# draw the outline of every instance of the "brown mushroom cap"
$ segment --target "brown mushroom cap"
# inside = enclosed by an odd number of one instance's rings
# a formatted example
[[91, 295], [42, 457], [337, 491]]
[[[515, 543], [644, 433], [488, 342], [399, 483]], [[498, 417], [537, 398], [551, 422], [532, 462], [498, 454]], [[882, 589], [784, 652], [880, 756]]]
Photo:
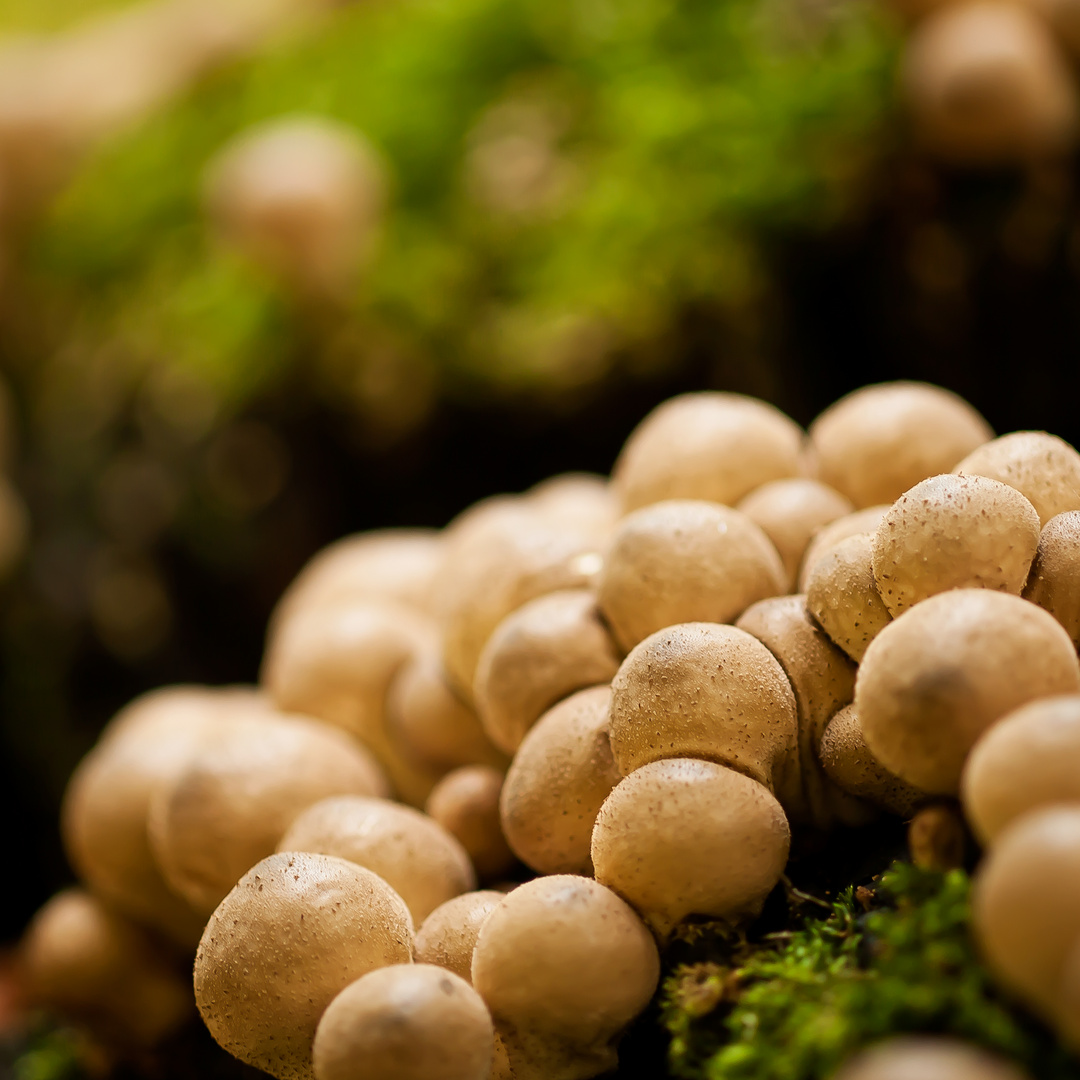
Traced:
[[457, 839], [469, 856], [480, 879], [491, 880], [507, 873], [515, 864], [515, 857], [503, 833], [499, 807], [504, 775], [501, 771], [485, 766], [466, 766], [449, 773], [434, 787], [425, 807], [427, 814]]
[[1080, 806], [1049, 807], [1023, 816], [1004, 829], [980, 867], [974, 886], [972, 906], [973, 929], [983, 956], [993, 975], [1045, 1017], [1053, 1018], [1067, 951], [1080, 937], [1080, 847]]
[[823, 527], [838, 519], [854, 512], [854, 507], [848, 499], [824, 483], [809, 478], [793, 477], [769, 482], [756, 489], [740, 501], [737, 508], [759, 526], [773, 543], [781, 557], [788, 579], [788, 591], [794, 587], [803, 556], [814, 535]]
[[799, 474], [803, 432], [793, 421], [774, 407], [752, 398], [730, 393], [701, 392], [674, 397], [655, 408], [637, 427], [624, 445], [613, 471], [613, 484], [627, 512], [664, 500], [681, 499], [705, 500], [730, 506], [766, 482]]
[[485, 921], [477, 942], [472, 965], [473, 984], [489, 1008], [506, 1048], [515, 1080], [558, 1080], [597, 1075], [616, 1065], [615, 1038], [647, 1005], [658, 984], [660, 968], [656, 946], [647, 928], [626, 903], [607, 888], [590, 879], [568, 875], [552, 875], [533, 880], [512, 891]]
[[609, 687], [595, 687], [573, 695], [547, 712], [527, 735], [507, 772], [501, 799], [501, 819], [506, 837], [517, 856], [539, 873], [569, 873], [592, 875], [591, 847], [592, 829], [601, 806], [620, 777], [613, 760], [608, 734]]
[[196, 1001], [204, 1021], [217, 1043], [236, 1057], [283, 1080], [311, 1080], [311, 1049], [318, 1021], [334, 997], [351, 982], [374, 968], [411, 962], [413, 926], [405, 903], [379, 876], [344, 859], [304, 853], [278, 853], [261, 861], [245, 874], [209, 919], [195, 961], [194, 981]]
[[369, 754], [344, 733], [300, 716], [268, 715], [261, 718], [237, 718], [196, 752], [171, 783], [158, 789], [151, 802], [149, 818], [150, 841], [154, 855], [169, 885], [199, 912], [209, 915], [248, 868], [275, 850], [278, 841], [301, 810], [333, 794], [378, 795], [388, 791], [383, 775]]
[[1037, 604], [1056, 618], [1069, 634], [1075, 644], [1080, 645], [1080, 511], [1072, 511], [1055, 516], [1043, 527], [1036, 556], [1022, 596]]
[[493, 1062], [494, 1034], [491, 1017], [481, 998], [467, 982], [442, 968], [424, 964], [401, 964], [375, 969], [349, 985], [334, 998], [319, 1022], [313, 1045], [313, 1068], [316, 1080], [489, 1080]]
[[1031, 1080], [1026, 1073], [1011, 1063], [978, 1047], [953, 1038], [930, 1036], [897, 1036], [876, 1044], [848, 1061], [835, 1075], [834, 1080]]
[[979, 413], [955, 394], [936, 386], [914, 382], [893, 382], [864, 387], [852, 392], [825, 410], [811, 425], [808, 436], [818, 463], [818, 476], [861, 508], [891, 503], [924, 478], [949, 471], [967, 454], [994, 435]]
[[341, 795], [316, 802], [298, 815], [280, 840], [278, 851], [301, 851], [344, 858], [376, 873], [403, 899], [417, 925], [442, 902], [476, 888], [475, 874], [467, 854], [458, 841], [433, 819], [412, 808], [383, 799]]
[[1076, 939], [1066, 950], [1054, 1004], [1053, 1020], [1057, 1033], [1064, 1043], [1072, 1049], [1074, 1053], [1080, 1048], [1080, 938]]
[[1050, 615], [1018, 597], [985, 589], [959, 589], [933, 596], [905, 612], [880, 632], [866, 653], [857, 675], [855, 702], [867, 746], [888, 770], [914, 785], [933, 793], [956, 794], [966, 755], [985, 730], [1014, 709], [1036, 698], [1080, 691], [1080, 665], [1068, 635]]
[[874, 538], [872, 534], [859, 533], [835, 544], [816, 561], [807, 581], [806, 602], [810, 611], [831, 639], [854, 661], [860, 662], [871, 642], [893, 618], [879, 593], [875, 579], [872, 560]]
[[1027, 7], [997, 0], [973, 0], [967, 3], [943, 6], [920, 23], [907, 42], [902, 71], [903, 92], [920, 140], [940, 158], [965, 164], [994, 165], [1009, 164], [1068, 153], [1075, 138], [1077, 120], [1076, 89], [1064, 58], [1045, 23]]
[[473, 952], [480, 930], [487, 918], [504, 899], [504, 893], [490, 890], [465, 893], [446, 902], [430, 913], [416, 933], [414, 958], [417, 963], [434, 964], [452, 971], [470, 984]]
[[731, 622], [753, 602], [785, 592], [786, 578], [777, 550], [759, 526], [735, 509], [706, 502], [685, 500], [658, 502], [625, 517], [615, 534], [598, 583], [599, 606], [619, 644], [628, 651], [653, 632], [675, 624], [691, 622]]
[[708, 623], [691, 623], [670, 627], [647, 638], [628, 655], [612, 683], [609, 731], [613, 759], [624, 777], [649, 762], [671, 757], [697, 757], [735, 768], [762, 784], [784, 786], [787, 775], [797, 770], [798, 720], [794, 693], [781, 665], [763, 644], [753, 636], [734, 627]]
[[1056, 803], [1080, 803], [1080, 695], [1075, 694], [1032, 701], [1004, 717], [975, 744], [964, 768], [961, 787], [966, 817], [983, 844], [990, 844], [1011, 821], [1034, 809]]
[[660, 937], [665, 939], [682, 919], [693, 914], [735, 921], [756, 914], [784, 870], [790, 843], [790, 829], [781, 806], [764, 786], [739, 773], [707, 761], [674, 758], [643, 765], [619, 783], [602, 805], [592, 837], [592, 857], [597, 880], [628, 900]]
[[893, 617], [922, 600], [952, 588], [980, 588], [995, 589], [1019, 595], [1024, 586], [1039, 543], [1040, 525], [1036, 510], [1020, 492], [1006, 484], [978, 475], [948, 475], [929, 477], [904, 494], [885, 515], [875, 534], [873, 545], [874, 576], [881, 598]]
[[565, 590], [538, 597], [512, 612], [495, 628], [481, 655], [474, 685], [474, 698], [484, 728], [493, 743], [512, 754], [530, 729], [548, 708], [581, 688], [609, 682], [617, 670], [622, 657], [600, 617], [594, 595], [588, 590]]
[[819, 530], [806, 549], [799, 574], [798, 583], [798, 592], [803, 593], [807, 591], [810, 577], [821, 558], [836, 545], [852, 536], [863, 534], [873, 534], [890, 508], [886, 505], [876, 505], [859, 510], [854, 513], [838, 519]]
[[107, 1041], [138, 1047], [154, 1046], [180, 1027], [192, 1013], [191, 992], [182, 966], [149, 933], [79, 888], [72, 888], [55, 895], [37, 912], [22, 941], [21, 956], [27, 992], [34, 1003], [54, 1009], [72, 1020], [86, 1024], [94, 1033]]

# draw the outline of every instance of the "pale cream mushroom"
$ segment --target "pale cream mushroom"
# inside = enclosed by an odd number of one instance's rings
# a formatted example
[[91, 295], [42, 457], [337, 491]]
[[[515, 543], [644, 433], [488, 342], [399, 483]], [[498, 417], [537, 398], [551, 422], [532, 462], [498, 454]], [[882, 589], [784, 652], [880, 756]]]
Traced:
[[568, 473], [555, 476], [540, 482], [526, 492], [523, 497], [537, 508], [548, 519], [585, 527], [599, 536], [614, 528], [620, 514], [618, 498], [606, 478], [589, 473]]
[[835, 1074], [833, 1080], [1031, 1080], [1026, 1072], [1006, 1060], [979, 1047], [950, 1037], [917, 1035], [913, 1036], [897, 1036], [876, 1044], [853, 1057]]
[[887, 505], [874, 505], [837, 519], [817, 532], [806, 549], [800, 569], [796, 590], [801, 593], [807, 592], [810, 577], [822, 557], [838, 544], [852, 536], [875, 533], [881, 521], [891, 507]]
[[505, 774], [488, 766], [465, 766], [449, 773], [440, 780], [427, 800], [425, 811], [459, 842], [468, 854], [479, 877], [483, 880], [497, 879], [511, 870], [515, 864], [515, 857], [504, 835], [500, 815], [500, 798]]
[[473, 953], [483, 923], [504, 898], [505, 893], [492, 890], [465, 893], [445, 902], [429, 914], [416, 933], [414, 958], [417, 963], [432, 964], [445, 968], [471, 983], [471, 969]]
[[1071, 511], [1055, 516], [1042, 529], [1036, 556], [1022, 596], [1045, 609], [1059, 621], [1076, 645], [1080, 646], [1080, 511]]

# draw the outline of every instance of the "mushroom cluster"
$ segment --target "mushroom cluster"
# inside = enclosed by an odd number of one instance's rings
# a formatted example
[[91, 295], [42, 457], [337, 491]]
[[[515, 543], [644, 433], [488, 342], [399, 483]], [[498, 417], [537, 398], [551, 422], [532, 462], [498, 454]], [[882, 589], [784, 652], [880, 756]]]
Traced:
[[[1065, 825], [1080, 809], [1040, 809], [1080, 797], [1080, 544], [1080, 453], [1050, 434], [1029, 431], [997, 438], [970, 404], [927, 384], [897, 383], [859, 389], [825, 411], [806, 432], [769, 404], [712, 391], [668, 400], [632, 432], [609, 479], [572, 474], [471, 506], [440, 533], [406, 529], [347, 537], [316, 556], [282, 597], [271, 619], [259, 688], [171, 687], [143, 697], [118, 714], [70, 781], [62, 818], [68, 852], [85, 886], [51, 900], [30, 927], [24, 951], [38, 995], [108, 1037], [146, 1046], [167, 1036], [195, 1004], [215, 1039], [236, 1057], [282, 1079], [587, 1080], [615, 1067], [618, 1038], [656, 992], [662, 948], [688, 916], [742, 923], [756, 916], [785, 871], [793, 834], [859, 824], [962, 793], [974, 828], [995, 847], [980, 882], [980, 915], [988, 960], [1006, 983], [1080, 1032], [1080, 851]], [[1012, 918], [1033, 886], [1029, 861], [1054, 844], [1070, 851], [1037, 920]], [[1037, 810], [1051, 816], [1014, 844], [1021, 868], [1003, 863], [1012, 835]], [[178, 966], [196, 945], [194, 1004]]]

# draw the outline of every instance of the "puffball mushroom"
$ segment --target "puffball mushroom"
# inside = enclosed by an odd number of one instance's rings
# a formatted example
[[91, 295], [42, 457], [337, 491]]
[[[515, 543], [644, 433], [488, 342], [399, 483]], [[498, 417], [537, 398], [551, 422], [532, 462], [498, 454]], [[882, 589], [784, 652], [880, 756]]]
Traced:
[[374, 872], [386, 881], [405, 902], [417, 926], [436, 907], [455, 896], [476, 889], [476, 879], [470, 860], [458, 841], [434, 820], [412, 808], [383, 799], [343, 796], [319, 800], [298, 815], [280, 840], [277, 850], [310, 852], [344, 858]]
[[602, 683], [609, 683], [623, 659], [598, 611], [595, 597], [589, 590], [565, 590], [538, 597], [512, 612], [497, 626], [482, 651], [476, 673], [473, 696], [485, 730], [493, 743], [508, 753], [513, 753], [542, 714], [550, 707], [577, 690]]
[[1068, 66], [1047, 25], [1029, 8], [999, 0], [978, 0], [941, 7], [917, 26], [908, 41], [901, 72], [903, 92], [921, 142], [943, 160], [968, 165], [1007, 165], [1067, 154], [1074, 144], [1077, 125], [1076, 87]]
[[547, 712], [525, 738], [508, 771], [501, 795], [502, 828], [512, 849], [528, 866], [541, 873], [592, 874], [591, 840], [596, 814], [621, 777], [612, 756], [608, 732], [608, 707], [612, 692], [606, 685], [578, 692]]
[[487, 766], [466, 766], [448, 773], [433, 789], [424, 810], [462, 845], [481, 879], [495, 879], [507, 873], [515, 865], [515, 857], [503, 833], [499, 808], [504, 776], [502, 772]]
[[318, 1025], [313, 1046], [313, 1069], [316, 1080], [490, 1080], [494, 1053], [494, 1032], [491, 1017], [482, 999], [466, 981], [440, 967], [424, 964], [399, 964], [373, 970], [343, 989], [327, 1008]]
[[381, 795], [388, 791], [384, 775], [368, 753], [345, 734], [308, 718], [269, 714], [261, 718], [238, 717], [193, 754], [171, 782], [157, 791], [150, 804], [149, 827], [152, 850], [168, 884], [198, 912], [208, 916], [248, 868], [274, 851], [281, 837], [301, 810], [334, 794]]
[[1014, 820], [1037, 808], [1057, 803], [1080, 803], [1080, 694], [1037, 699], [1006, 715], [976, 743], [967, 761], [962, 777], [961, 791], [967, 820], [982, 843], [988, 845]]
[[952, 1038], [931, 1036], [898, 1036], [876, 1044], [852, 1057], [835, 1075], [833, 1080], [1030, 1080], [1029, 1075], [1011, 1063], [979, 1047]]
[[772, 480], [799, 475], [803, 432], [792, 420], [768, 403], [733, 393], [701, 392], [674, 397], [655, 408], [631, 433], [614, 467], [612, 482], [626, 513], [664, 500], [704, 500], [731, 506], [758, 487]]
[[570, 525], [586, 527], [590, 533], [601, 535], [613, 529], [620, 515], [619, 502], [607, 479], [598, 475], [585, 473], [568, 473], [554, 476], [535, 485], [524, 494], [523, 498], [533, 505], [549, 520], [562, 521]]
[[104, 1040], [138, 1048], [152, 1047], [176, 1031], [192, 1013], [191, 993], [183, 968], [148, 932], [82, 889], [72, 888], [53, 896], [36, 914], [21, 943], [20, 952], [27, 993], [30, 999], [88, 1027]]
[[736, 508], [759, 526], [773, 543], [781, 557], [788, 580], [788, 592], [794, 587], [806, 548], [816, 533], [824, 526], [854, 512], [854, 506], [845, 496], [817, 480], [800, 477], [793, 477], [769, 482], [757, 488], [739, 502]]
[[798, 727], [796, 699], [784, 670], [767, 648], [749, 633], [734, 627], [709, 623], [690, 623], [670, 627], [646, 638], [626, 658], [611, 685], [609, 733], [612, 753], [618, 771], [624, 776], [650, 762], [669, 757], [697, 757], [735, 768], [765, 786], [798, 784]]
[[1018, 490], [1004, 483], [978, 475], [940, 475], [926, 479], [901, 496], [884, 517], [875, 534], [873, 545], [874, 579], [883, 602], [893, 617], [922, 600], [952, 588], [978, 587], [1021, 594], [1038, 546], [1041, 525], [1036, 510]]
[[966, 755], [985, 730], [1014, 709], [1034, 699], [1080, 691], [1080, 662], [1066, 631], [1042, 609], [1018, 597], [985, 589], [955, 589], [927, 599], [906, 611], [881, 631], [867, 651], [857, 674], [855, 701], [866, 743], [873, 755], [890, 771], [910, 783], [931, 793], [956, 794]]
[[1075, 644], [1080, 646], [1080, 511], [1071, 511], [1055, 516], [1042, 529], [1036, 556], [1022, 596], [1041, 607], [1055, 617], [1069, 634]]
[[497, 1033], [506, 1048], [514, 1080], [585, 1080], [613, 1069], [617, 1063], [615, 1041], [632, 1020], [646, 1007], [656, 988], [661, 970], [653, 936], [631, 908], [613, 892], [591, 879], [569, 875], [551, 875], [530, 881], [508, 894], [482, 925], [473, 958], [472, 983], [491, 1011]]
[[602, 806], [594, 828], [591, 850], [596, 879], [626, 899], [663, 941], [688, 915], [703, 915], [734, 922], [756, 915], [783, 872], [790, 846], [790, 829], [782, 807], [764, 786], [734, 770], [703, 760], [672, 758], [644, 765], [619, 782]]
[[875, 533], [881, 521], [891, 507], [886, 505], [876, 505], [859, 510], [852, 514], [837, 519], [817, 532], [806, 549], [800, 569], [797, 586], [797, 592], [807, 593], [810, 577], [822, 557], [838, 544], [852, 536]]
[[487, 918], [504, 899], [505, 893], [492, 890], [483, 890], [463, 894], [444, 903], [429, 914], [416, 933], [414, 958], [417, 963], [434, 964], [451, 971], [471, 984], [471, 969], [473, 953], [480, 930]]
[[758, 525], [735, 509], [702, 501], [675, 500], [655, 503], [626, 516], [615, 533], [597, 585], [598, 603], [617, 641], [627, 652], [653, 632], [679, 623], [700, 622], [730, 623], [755, 601], [784, 593], [787, 584], [784, 568], [775, 547]]
[[972, 406], [951, 392], [929, 384], [914, 382], [893, 382], [864, 387], [850, 393], [822, 412], [809, 428], [809, 439], [817, 464], [819, 479], [850, 499], [859, 508], [891, 503], [923, 479], [950, 471], [965, 455], [994, 437], [992, 429]]
[[412, 962], [413, 925], [404, 901], [379, 876], [346, 860], [317, 854], [277, 853], [255, 864], [214, 911], [205, 929], [195, 961], [194, 980], [196, 1002], [203, 1019], [215, 1040], [232, 1055], [283, 1080], [312, 1080], [311, 1046], [320, 1017], [337, 994], [357, 978], [376, 968]]

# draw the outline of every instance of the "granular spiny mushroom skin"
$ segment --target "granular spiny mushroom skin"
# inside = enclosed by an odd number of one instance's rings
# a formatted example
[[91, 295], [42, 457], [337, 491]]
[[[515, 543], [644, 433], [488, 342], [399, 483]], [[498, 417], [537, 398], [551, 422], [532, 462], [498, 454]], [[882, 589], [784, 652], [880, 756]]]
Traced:
[[809, 544], [805, 552], [798, 576], [797, 591], [801, 593], [807, 593], [810, 577], [821, 558], [838, 544], [852, 536], [875, 533], [881, 521], [891, 507], [887, 505], [874, 505], [837, 519], [819, 530]]
[[611, 681], [623, 656], [600, 617], [594, 595], [590, 590], [565, 590], [538, 597], [512, 612], [496, 627], [480, 655], [473, 696], [485, 730], [492, 742], [508, 753], [513, 753], [536, 721], [549, 708], [578, 689]]
[[442, 968], [420, 963], [388, 966], [371, 971], [342, 990], [330, 1004], [319, 1023], [313, 1046], [313, 1069], [316, 1080], [490, 1080], [494, 1051], [494, 1031], [489, 1011], [469, 983]]
[[1080, 511], [1080, 453], [1063, 439], [1045, 432], [1023, 431], [1007, 434], [981, 446], [959, 462], [953, 471], [958, 474], [983, 476], [1005, 483], [1022, 493], [1038, 513], [1042, 527], [1052, 518], [1067, 511]]
[[623, 900], [595, 880], [571, 875], [552, 875], [532, 880], [509, 893], [482, 926], [473, 957], [472, 982], [492, 1013], [497, 1033], [506, 1048], [513, 1080], [585, 1080], [613, 1069], [617, 1062], [615, 1040], [647, 1005], [656, 988], [661, 970], [656, 945], [647, 927]]
[[794, 588], [802, 558], [810, 541], [821, 528], [838, 519], [854, 512], [854, 506], [845, 496], [819, 481], [803, 477], [794, 477], [769, 482], [756, 489], [739, 502], [736, 508], [762, 528], [780, 554], [787, 576], [789, 590]]
[[651, 761], [673, 757], [697, 757], [729, 766], [768, 786], [785, 787], [798, 772], [798, 722], [795, 695], [781, 665], [760, 641], [736, 627], [705, 623], [690, 623], [667, 628], [646, 638], [628, 655], [612, 683], [609, 730], [612, 753], [619, 772], [625, 776]]
[[212, 915], [196, 955], [194, 979], [196, 1001], [204, 1021], [217, 1043], [236, 1057], [283, 1080], [311, 1080], [311, 1051], [318, 1021], [334, 997], [351, 982], [375, 968], [412, 962], [413, 926], [405, 903], [379, 876], [343, 859], [306, 853], [279, 853], [264, 859], [247, 872]]
[[1080, 841], [1080, 806], [1054, 806], [1023, 815], [1004, 829], [979, 867], [973, 888], [972, 925], [983, 959], [998, 980], [1046, 1019], [1053, 1020], [1067, 952], [1080, 936]]
[[977, 1046], [948, 1037], [920, 1036], [897, 1036], [878, 1043], [852, 1057], [834, 1076], [833, 1080], [1031, 1080], [1028, 1074], [1010, 1062]]
[[1043, 527], [1036, 556], [1022, 596], [1038, 605], [1055, 617], [1069, 634], [1075, 644], [1080, 646], [1080, 511], [1071, 511], [1055, 516]]
[[786, 592], [786, 575], [778, 552], [761, 528], [737, 510], [703, 501], [677, 500], [656, 503], [626, 516], [616, 531], [597, 585], [599, 606], [622, 649], [629, 651], [647, 636], [667, 626], [690, 622], [732, 623], [751, 603]]
[[835, 544], [817, 560], [808, 577], [806, 588], [806, 603], [811, 613], [832, 641], [856, 662], [861, 661], [871, 641], [893, 619], [878, 590], [872, 563], [874, 539], [873, 534], [859, 533]]
[[1035, 809], [1057, 803], [1080, 803], [1080, 694], [1037, 699], [1005, 716], [976, 743], [967, 761], [962, 778], [961, 790], [966, 817], [976, 836], [987, 846], [1014, 820]]
[[995, 436], [978, 411], [953, 393], [936, 386], [914, 382], [892, 382], [864, 387], [852, 392], [825, 410], [810, 426], [809, 438], [817, 463], [819, 479], [839, 491], [860, 508], [893, 503], [900, 495], [927, 477], [950, 471], [966, 455]]
[[492, 890], [464, 893], [444, 903], [430, 913], [416, 933], [414, 958], [417, 963], [432, 964], [445, 968], [471, 983], [471, 969], [473, 953], [482, 925], [504, 898], [504, 893]]
[[1057, 994], [1055, 995], [1053, 1021], [1058, 1036], [1075, 1054], [1080, 1048], [1080, 936], [1067, 949], [1058, 984]]
[[540, 873], [569, 873], [592, 875], [590, 847], [593, 827], [602, 804], [621, 777], [613, 760], [608, 733], [609, 687], [603, 686], [581, 691], [550, 709], [526, 736], [507, 773], [501, 796], [501, 818], [505, 835], [515, 853], [529, 866]]
[[504, 773], [488, 766], [465, 766], [449, 773], [435, 786], [425, 805], [425, 812], [458, 840], [469, 856], [480, 880], [493, 880], [505, 875], [515, 865], [516, 859], [503, 833], [499, 809]]
[[965, 758], [982, 733], [1012, 710], [1037, 698], [1080, 691], [1080, 670], [1075, 649], [1062, 627], [1042, 609], [1010, 594], [983, 589], [955, 589], [919, 603], [889, 624], [870, 645], [857, 674], [855, 701], [867, 747], [885, 768], [908, 782], [931, 793], [956, 795]]
[[790, 830], [782, 807], [764, 786], [730, 769], [702, 760], [674, 758], [643, 765], [619, 783], [602, 806], [592, 836], [592, 857], [596, 878], [628, 901], [663, 941], [687, 915], [703, 915], [735, 922], [756, 915], [785, 868], [790, 844]]
[[458, 841], [434, 820], [412, 808], [381, 799], [350, 796], [323, 799], [301, 812], [278, 843], [278, 851], [303, 851], [347, 859], [379, 875], [403, 899], [417, 925], [435, 908], [450, 898], [475, 889], [476, 879], [470, 860]]
[[874, 577], [883, 602], [893, 616], [929, 597], [953, 588], [983, 588], [1021, 594], [1037, 550], [1041, 526], [1035, 509], [1016, 489], [995, 480], [976, 475], [940, 475], [926, 479], [907, 492], [891, 508], [878, 527], [873, 544]]
[[731, 506], [755, 489], [772, 480], [799, 475], [803, 432], [791, 419], [767, 403], [734, 393], [702, 392], [677, 396], [656, 407], [633, 431], [623, 448], [613, 470], [613, 483], [626, 513], [656, 502], [675, 499], [705, 500]]

